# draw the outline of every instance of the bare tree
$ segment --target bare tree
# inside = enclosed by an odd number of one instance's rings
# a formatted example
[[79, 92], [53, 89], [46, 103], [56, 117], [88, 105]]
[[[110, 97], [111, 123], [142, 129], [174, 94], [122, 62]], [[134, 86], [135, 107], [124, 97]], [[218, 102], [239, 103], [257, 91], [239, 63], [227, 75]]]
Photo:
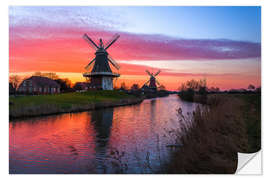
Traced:
[[248, 86], [248, 90], [255, 90], [255, 86], [251, 84]]
[[59, 79], [58, 75], [56, 73], [52, 72], [43, 73], [41, 72], [36, 72], [32, 75], [37, 76], [47, 77], [54, 80]]
[[206, 79], [203, 79], [197, 80], [192, 79], [187, 81], [186, 82], [181, 84], [181, 87], [180, 85], [179, 90], [183, 91], [188, 89], [192, 89], [194, 91], [198, 91], [203, 88], [207, 89], [206, 88], [207, 84], [206, 82]]
[[134, 84], [131, 86], [131, 90], [138, 90], [139, 89], [139, 85], [138, 84]]
[[13, 89], [14, 87], [16, 91], [18, 87], [21, 80], [21, 77], [17, 75], [11, 75], [9, 78], [9, 83], [11, 83], [13, 87]]
[[166, 87], [164, 85], [160, 85], [158, 89], [161, 90], [166, 90]]
[[123, 83], [122, 81], [120, 89], [125, 90], [127, 90], [127, 87], [124, 81]]

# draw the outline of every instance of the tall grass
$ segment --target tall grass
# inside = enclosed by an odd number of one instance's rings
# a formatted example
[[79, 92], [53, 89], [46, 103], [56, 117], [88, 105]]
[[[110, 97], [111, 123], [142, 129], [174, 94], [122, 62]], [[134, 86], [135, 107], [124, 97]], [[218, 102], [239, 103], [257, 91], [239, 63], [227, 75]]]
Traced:
[[[184, 174], [231, 174], [236, 172], [238, 159], [237, 158], [237, 152], [254, 152], [260, 149], [260, 95], [242, 95], [238, 96], [232, 95], [227, 95], [213, 94], [207, 98], [207, 106], [198, 106], [194, 112], [184, 116], [181, 109], [178, 109], [179, 127], [169, 131], [169, 137], [175, 139], [175, 144], [168, 147], [172, 149], [169, 160], [160, 160], [160, 168], [157, 169], [153, 167], [149, 160], [149, 153], [147, 153], [145, 159], [136, 158], [142, 169], [141, 173]], [[126, 173], [129, 168], [127, 165], [127, 161], [123, 161], [124, 153], [111, 152], [110, 157], [113, 161], [114, 173]]]
[[[243, 101], [238, 98], [229, 98], [213, 96], [214, 97], [209, 98], [209, 106], [198, 106], [197, 108], [190, 117], [192, 122], [181, 113], [181, 109], [179, 109], [179, 121], [185, 121], [185, 123], [180, 123], [182, 126], [173, 131], [176, 136], [176, 144], [181, 144], [182, 147], [173, 152], [165, 170], [169, 173], [183, 173], [202, 174], [209, 173], [220, 174], [235, 173], [237, 166], [237, 152], [245, 152], [248, 148], [246, 125], [244, 120], [242, 111], [240, 110], [243, 105]], [[183, 136], [177, 135], [184, 132]]]
[[[145, 159], [136, 158], [142, 169], [142, 173], [183, 174], [232, 174], [236, 172], [238, 162], [237, 155], [238, 152], [248, 153], [249, 152], [257, 152], [260, 148], [260, 95], [228, 95], [214, 94], [207, 97], [207, 105], [201, 106], [203, 105], [198, 106], [194, 112], [184, 116], [181, 109], [178, 108], [179, 126], [172, 130], [168, 131], [169, 137], [175, 139], [175, 144], [168, 146], [172, 151], [168, 160], [160, 160], [160, 167], [158, 170], [151, 165], [149, 159], [149, 153], [147, 153]], [[127, 173], [128, 165], [119, 154], [122, 153], [111, 153], [112, 156], [115, 173]]]

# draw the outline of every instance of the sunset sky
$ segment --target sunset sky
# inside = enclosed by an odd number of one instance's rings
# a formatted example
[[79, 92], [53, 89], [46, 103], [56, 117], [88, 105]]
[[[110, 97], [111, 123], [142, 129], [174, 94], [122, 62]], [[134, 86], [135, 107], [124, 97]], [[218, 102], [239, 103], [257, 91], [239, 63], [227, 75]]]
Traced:
[[153, 7], [106, 7], [102, 6], [96, 7], [86, 7], [82, 6], [74, 7], [69, 6], [61, 7], [48, 6], [44, 7], [36, 7], [9, 6], [9, 68], [10, 74], [18, 74], [22, 76], [28, 76], [37, 71], [44, 72], [55, 72], [61, 77], [70, 79], [74, 82], [79, 81], [85, 81], [81, 73], [86, 72], [84, 68], [94, 57], [94, 51], [85, 41], [82, 37], [85, 32], [97, 43], [100, 36], [106, 43], [117, 32], [121, 37], [108, 49], [108, 53], [116, 60], [121, 67], [118, 72], [122, 75], [116, 80], [117, 85], [124, 81], [128, 86], [134, 83], [144, 84], [149, 78], [145, 71], [147, 69], [151, 72], [156, 72], [159, 68], [161, 72], [157, 77], [158, 81], [170, 90], [176, 90], [185, 80], [206, 78], [208, 85], [218, 87], [222, 89], [245, 88], [250, 84], [261, 86], [261, 11], [259, 7]]

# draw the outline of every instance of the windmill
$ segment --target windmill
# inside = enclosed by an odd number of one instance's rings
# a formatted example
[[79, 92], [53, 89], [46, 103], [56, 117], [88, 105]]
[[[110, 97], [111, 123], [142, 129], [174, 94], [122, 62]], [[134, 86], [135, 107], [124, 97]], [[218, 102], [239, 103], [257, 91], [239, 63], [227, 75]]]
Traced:
[[94, 63], [94, 65], [91, 71], [92, 72], [87, 72], [82, 75], [91, 81], [90, 86], [93, 88], [103, 90], [112, 90], [113, 88], [113, 78], [114, 78], [121, 76], [117, 73], [113, 73], [110, 67], [109, 63], [115, 68], [119, 71], [120, 66], [116, 63], [108, 53], [107, 50], [112, 44], [116, 42], [116, 40], [121, 36], [117, 34], [114, 35], [110, 41], [109, 41], [104, 45], [102, 40], [100, 37], [99, 44], [98, 46], [87, 34], [84, 34], [83, 37], [88, 43], [96, 52], [95, 53], [95, 58], [89, 62], [89, 64], [84, 68], [88, 71], [93, 63]]
[[149, 84], [148, 87], [152, 90], [156, 91], [157, 89], [157, 85], [156, 85], [157, 83], [160, 87], [160, 83], [157, 81], [156, 76], [162, 71], [158, 70], [154, 75], [154, 73], [150, 73], [147, 69], [146, 71], [147, 73], [150, 77], [150, 79], [142, 86], [144, 87], [148, 84]]

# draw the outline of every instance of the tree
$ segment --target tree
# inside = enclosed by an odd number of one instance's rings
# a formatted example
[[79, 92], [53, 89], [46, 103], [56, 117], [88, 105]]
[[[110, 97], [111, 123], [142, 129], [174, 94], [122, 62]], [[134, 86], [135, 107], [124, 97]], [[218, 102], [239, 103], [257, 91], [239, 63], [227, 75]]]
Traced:
[[59, 79], [59, 77], [56, 73], [52, 72], [43, 73], [41, 72], [36, 72], [32, 75], [34, 76], [38, 76], [47, 77], [54, 80]]
[[83, 90], [81, 83], [76, 83], [73, 87], [73, 89], [78, 90]]
[[255, 86], [251, 84], [248, 86], [248, 90], [255, 90]]
[[183, 91], [187, 89], [186, 86], [185, 82], [184, 84], [183, 82], [178, 89], [179, 91]]
[[162, 91], [163, 89], [163, 91], [167, 89], [166, 88], [164, 85], [160, 85], [158, 89]]
[[11, 75], [9, 78], [9, 83], [11, 83], [12, 87], [15, 88], [16, 91], [18, 87], [21, 79], [18, 75]]
[[131, 86], [131, 90], [135, 91], [139, 89], [139, 85], [138, 84], [134, 84]]
[[203, 103], [205, 103], [207, 99], [207, 90], [206, 79], [195, 80], [193, 79], [191, 80], [189, 80], [184, 83], [183, 82], [179, 88], [179, 89], [181, 92], [179, 94], [182, 99], [188, 101], [193, 101], [194, 99], [195, 94], [201, 95], [200, 96], [200, 101]]
[[185, 91], [189, 89], [190, 89], [197, 92], [201, 89], [201, 90], [204, 89], [206, 90], [206, 79], [195, 80], [194, 79], [190, 80], [189, 80], [184, 83], [183, 82], [179, 88], [180, 91]]
[[121, 85], [120, 89], [123, 90], [127, 90], [127, 85], [126, 87], [125, 82], [122, 82]]
[[71, 88], [71, 82], [68, 78], [62, 79], [59, 78], [59, 79], [54, 80], [60, 85], [60, 87], [61, 91], [65, 92], [73, 90]]
[[221, 90], [217, 87], [212, 87], [209, 89], [207, 89], [211, 92], [219, 92]]
[[261, 86], [257, 87], [255, 91], [257, 92], [255, 93], [261, 93], [261, 87], [259, 87]]

